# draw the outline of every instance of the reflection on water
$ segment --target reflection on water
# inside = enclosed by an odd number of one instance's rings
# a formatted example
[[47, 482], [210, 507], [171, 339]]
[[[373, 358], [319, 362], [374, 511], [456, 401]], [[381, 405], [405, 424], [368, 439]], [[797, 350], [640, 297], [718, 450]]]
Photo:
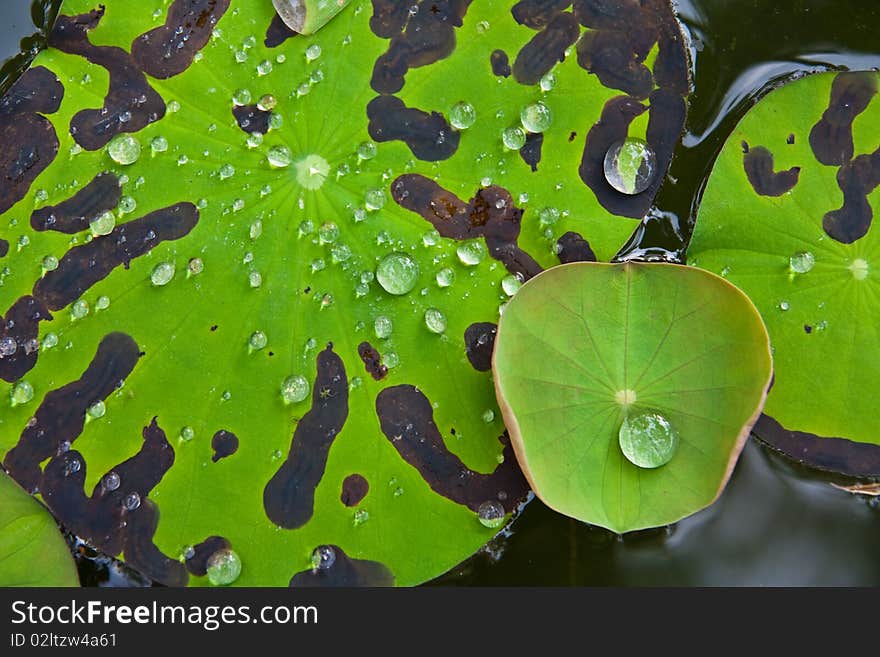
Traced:
[[481, 553], [433, 583], [443, 585], [714, 586], [880, 586], [880, 505], [877, 500], [844, 492], [768, 451], [753, 439], [746, 447], [727, 489], [713, 506], [671, 527], [618, 536], [608, 531], [573, 521], [553, 512], [537, 500], [531, 502], [513, 526], [511, 536], [493, 547], [492, 554]]

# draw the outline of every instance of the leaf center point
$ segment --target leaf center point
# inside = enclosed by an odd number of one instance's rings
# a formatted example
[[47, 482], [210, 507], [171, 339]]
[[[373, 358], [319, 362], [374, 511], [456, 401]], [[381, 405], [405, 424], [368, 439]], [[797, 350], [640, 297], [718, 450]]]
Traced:
[[330, 170], [330, 166], [327, 160], [321, 156], [316, 154], [310, 154], [301, 158], [295, 162], [296, 178], [298, 183], [304, 188], [310, 190], [315, 190], [320, 188], [324, 183]]
[[619, 390], [615, 393], [615, 402], [624, 407], [628, 407], [634, 404], [637, 400], [637, 395], [635, 391], [631, 389], [625, 389]]
[[866, 260], [860, 258], [854, 260], [849, 267], [855, 279], [861, 281], [868, 277], [869, 270], [869, 266]]

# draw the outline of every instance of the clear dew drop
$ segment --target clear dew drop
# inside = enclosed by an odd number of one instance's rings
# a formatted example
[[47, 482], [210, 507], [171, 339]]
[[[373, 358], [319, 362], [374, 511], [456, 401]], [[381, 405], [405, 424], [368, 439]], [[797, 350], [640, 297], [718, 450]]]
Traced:
[[6, 337], [0, 338], [0, 358], [12, 356], [17, 351], [18, 345], [14, 338], [8, 336]]
[[265, 94], [258, 100], [257, 105], [258, 109], [262, 111], [270, 111], [274, 109], [277, 105], [277, 101], [276, 97], [270, 94]]
[[312, 567], [314, 571], [325, 571], [330, 569], [334, 564], [336, 560], [336, 553], [333, 547], [325, 544], [314, 549], [311, 558]]
[[377, 154], [377, 145], [371, 141], [365, 141], [358, 145], [357, 152], [359, 159], [364, 160], [372, 160]]
[[71, 318], [75, 320], [81, 319], [87, 316], [90, 311], [90, 307], [88, 303], [85, 299], [80, 299], [73, 303], [70, 310]]
[[172, 280], [175, 274], [175, 266], [173, 262], [166, 261], [156, 265], [153, 269], [150, 276], [151, 283], [155, 286], [165, 286]]
[[473, 126], [476, 121], [476, 111], [473, 105], [467, 102], [463, 101], [455, 104], [449, 111], [449, 121], [452, 126], [459, 130], [464, 130]]
[[240, 558], [235, 551], [229, 548], [224, 548], [213, 553], [207, 560], [207, 576], [210, 583], [216, 586], [223, 586], [231, 584], [237, 580], [240, 575], [242, 567], [242, 563]]
[[179, 435], [180, 439], [185, 442], [189, 442], [194, 438], [195, 434], [194, 429], [189, 426], [185, 426], [180, 429]]
[[336, 242], [340, 233], [338, 225], [333, 222], [324, 222], [319, 229], [319, 238], [322, 244], [331, 244]]
[[[58, 345], [59, 340], [58, 335], [52, 332], [48, 332], [43, 338], [41, 346], [43, 350], [50, 349]], [[2, 341], [0, 341], [0, 353], [2, 353]]]
[[122, 503], [124, 508], [128, 511], [133, 511], [139, 508], [141, 503], [140, 495], [136, 492], [131, 492], [124, 497]]
[[440, 239], [440, 234], [436, 229], [432, 229], [423, 234], [422, 238], [422, 242], [425, 247], [430, 247], [435, 246], [439, 243]]
[[400, 362], [399, 356], [396, 352], [392, 351], [387, 351], [383, 357], [383, 363], [388, 369], [392, 369], [398, 366]]
[[116, 226], [116, 217], [112, 211], [107, 211], [89, 221], [91, 231], [94, 236], [104, 236], [110, 234]]
[[365, 191], [364, 200], [365, 208], [370, 211], [377, 211], [383, 208], [386, 203], [386, 195], [383, 189], [376, 188]]
[[158, 153], [167, 151], [169, 145], [167, 139], [163, 136], [160, 135], [153, 138], [150, 143], [151, 150], [155, 153]]
[[476, 266], [484, 260], [488, 252], [486, 247], [482, 239], [472, 239], [462, 243], [457, 247], [456, 252], [459, 259], [464, 265], [471, 266]]
[[257, 351], [261, 350], [267, 346], [268, 340], [267, 335], [262, 331], [254, 331], [249, 338], [248, 343], [251, 350]]
[[618, 192], [629, 195], [634, 195], [644, 192], [655, 180], [657, 167], [656, 158], [653, 149], [644, 140], [635, 138], [628, 138], [612, 145], [607, 152], [604, 161], [604, 171], [607, 182]]
[[121, 197], [119, 204], [119, 209], [123, 214], [127, 214], [132, 212], [136, 209], [137, 205], [136, 201], [133, 197], [126, 195]]
[[104, 476], [101, 480], [101, 485], [104, 490], [110, 492], [116, 490], [120, 487], [121, 481], [120, 476], [115, 472], [112, 471], [104, 475]]
[[393, 329], [393, 323], [390, 317], [383, 315], [379, 315], [374, 321], [374, 332], [377, 338], [382, 339], [386, 339], [391, 336]]
[[483, 421], [486, 423], [490, 423], [494, 421], [495, 417], [495, 412], [491, 409], [486, 409], [481, 416]]
[[106, 412], [106, 408], [105, 404], [102, 400], [98, 400], [89, 406], [87, 410], [87, 414], [88, 418], [93, 419], [99, 419], [103, 417]]
[[789, 310], [790, 308], [790, 304], [787, 300], [783, 300], [779, 302], [778, 306], [779, 310], [784, 312]]
[[310, 392], [310, 385], [307, 379], [301, 375], [291, 375], [284, 380], [281, 386], [281, 395], [284, 403], [289, 404], [302, 402], [307, 398]]
[[522, 281], [520, 277], [516, 275], [509, 275], [501, 280], [501, 286], [504, 293], [508, 296], [513, 296], [519, 290], [522, 285]]
[[11, 405], [15, 406], [28, 403], [34, 398], [34, 390], [32, 384], [26, 381], [22, 380], [16, 383], [12, 388], [10, 393]]
[[451, 286], [454, 282], [456, 277], [455, 271], [452, 269], [447, 267], [441, 269], [436, 273], [435, 278], [436, 282], [439, 287], [444, 288]]
[[204, 261], [200, 258], [196, 257], [189, 260], [187, 266], [189, 275], [195, 276], [202, 273], [204, 269]]
[[541, 133], [549, 129], [553, 121], [553, 114], [551, 109], [542, 101], [538, 101], [522, 108], [520, 114], [520, 118], [522, 125], [528, 132], [535, 133]]
[[499, 527], [504, 523], [506, 514], [503, 507], [500, 502], [493, 500], [489, 500], [480, 504], [478, 508], [477, 515], [480, 523], [485, 527], [495, 529]]
[[306, 60], [310, 62], [314, 61], [321, 57], [322, 49], [320, 45], [316, 44], [312, 44], [306, 48], [305, 53]]
[[443, 312], [436, 308], [428, 308], [424, 314], [424, 318], [425, 324], [429, 331], [438, 334], [442, 334], [446, 331], [447, 325], [447, 319]]
[[257, 271], [251, 271], [248, 276], [248, 283], [251, 288], [257, 288], [261, 287], [263, 280], [261, 273]]
[[415, 286], [419, 278], [420, 270], [418, 263], [409, 255], [402, 252], [392, 252], [384, 257], [378, 264], [376, 270], [376, 279], [383, 289], [391, 295], [403, 295], [409, 293]]
[[106, 310], [110, 305], [110, 299], [107, 295], [103, 295], [98, 297], [95, 303], [95, 308], [97, 311]]
[[293, 159], [292, 154], [289, 148], [283, 145], [276, 145], [268, 149], [266, 156], [271, 167], [278, 168], [286, 168], [292, 163]]
[[656, 411], [646, 411], [638, 414], [627, 415], [624, 419], [619, 430], [619, 443], [622, 453], [630, 462], [639, 467], [649, 469], [658, 468], [668, 463], [674, 456], [678, 443], [678, 434], [668, 419]]
[[548, 92], [554, 89], [556, 85], [557, 81], [556, 74], [552, 71], [550, 71], [543, 76], [542, 76], [539, 82], [540, 87], [543, 92]]
[[107, 147], [107, 151], [112, 160], [118, 164], [123, 165], [130, 165], [137, 161], [141, 152], [141, 146], [139, 141], [133, 136], [129, 134], [118, 134], [109, 143]]
[[42, 259], [41, 264], [42, 269], [47, 272], [56, 270], [59, 265], [59, 261], [57, 257], [53, 255], [47, 255]]
[[257, 65], [256, 70], [258, 75], [263, 76], [267, 75], [272, 72], [273, 68], [274, 68], [272, 62], [268, 60], [263, 60]]
[[816, 263], [816, 257], [808, 251], [802, 251], [791, 256], [788, 260], [788, 264], [792, 271], [797, 274], [806, 274], [811, 270]]
[[240, 106], [246, 105], [250, 103], [252, 99], [251, 93], [247, 88], [243, 88], [237, 90], [233, 93], [232, 100], [235, 105]]
[[234, 176], [236, 171], [234, 166], [229, 163], [224, 163], [218, 171], [219, 178], [222, 180], [226, 180]]
[[252, 132], [254, 133], [249, 133], [246, 139], [246, 145], [250, 148], [256, 148], [262, 144], [264, 139], [264, 135], [259, 132]]
[[506, 149], [517, 151], [521, 149], [526, 144], [526, 132], [519, 126], [507, 127], [502, 132], [502, 142]]

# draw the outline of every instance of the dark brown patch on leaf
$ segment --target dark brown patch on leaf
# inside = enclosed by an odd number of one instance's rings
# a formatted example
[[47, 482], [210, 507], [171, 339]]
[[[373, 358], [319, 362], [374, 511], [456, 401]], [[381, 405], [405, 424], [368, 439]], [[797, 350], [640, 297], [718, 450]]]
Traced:
[[835, 240], [847, 244], [851, 243], [866, 235], [872, 223], [873, 211], [867, 197], [880, 183], [880, 148], [871, 154], [861, 155], [838, 169], [837, 181], [844, 197], [844, 204], [840, 209], [829, 212], [823, 217], [823, 227], [826, 233]]
[[0, 238], [0, 258], [4, 257], [8, 254], [9, 248], [9, 244], [7, 240]]
[[234, 433], [224, 430], [219, 430], [213, 435], [211, 445], [214, 452], [211, 461], [216, 462], [233, 454], [237, 451], [239, 444], [239, 439]]
[[231, 548], [231, 543], [225, 538], [221, 536], [210, 536], [200, 543], [194, 546], [192, 556], [188, 557], [185, 562], [186, 569], [192, 574], [198, 576], [205, 576], [207, 573], [207, 563], [209, 558], [217, 551]]
[[[388, 49], [375, 63], [371, 80], [372, 89], [381, 94], [395, 94], [403, 88], [406, 74], [410, 68], [429, 65], [447, 57], [453, 52], [456, 42], [454, 29], [462, 25], [462, 21], [471, 0], [443, 0], [435, 2], [425, 0], [417, 3], [393, 3], [399, 5], [396, 9], [384, 2], [374, 3], [374, 13], [370, 23], [374, 33], [385, 38], [391, 38]], [[416, 13], [410, 14], [408, 8], [414, 4], [418, 4]], [[402, 20], [406, 21], [404, 30], [400, 31], [403, 26]]]
[[464, 337], [466, 355], [472, 366], [479, 371], [487, 371], [491, 370], [493, 350], [497, 331], [497, 325], [493, 323], [484, 322], [470, 324], [465, 330]]
[[192, 64], [195, 54], [208, 43], [215, 25], [229, 7], [230, 0], [174, 0], [170, 6], [164, 24], [139, 36], [132, 42], [131, 53], [134, 60], [143, 71], [158, 79], [166, 79], [182, 73]]
[[513, 66], [513, 73], [516, 80], [520, 83], [526, 85], [537, 84], [543, 76], [551, 70], [556, 63], [564, 60], [566, 49], [575, 43], [580, 35], [580, 28], [577, 21], [571, 13], [559, 13], [519, 51]]
[[484, 237], [491, 256], [504, 264], [509, 271], [527, 280], [543, 270], [540, 265], [517, 245], [523, 211], [515, 207], [510, 193], [497, 185], [479, 189], [468, 205], [430, 179], [418, 174], [404, 174], [396, 179], [391, 186], [392, 197], [400, 206], [417, 213], [432, 224], [441, 236], [459, 240]]
[[102, 6], [86, 14], [75, 16], [59, 16], [49, 38], [49, 45], [66, 53], [81, 56], [90, 62], [106, 69], [110, 77], [108, 93], [101, 108], [80, 110], [71, 120], [70, 131], [76, 143], [88, 150], [102, 149], [116, 134], [136, 132], [165, 115], [165, 103], [159, 94], [150, 87], [144, 75], [131, 55], [121, 48], [110, 46], [95, 46], [88, 40], [88, 31], [97, 26], [105, 11]]
[[428, 113], [419, 109], [407, 107], [401, 100], [393, 96], [382, 95], [373, 99], [367, 106], [367, 113], [369, 120], [368, 131], [373, 140], [380, 142], [396, 140], [403, 141], [417, 158], [427, 161], [439, 161], [447, 159], [456, 152], [460, 138], [459, 133], [454, 131], [443, 115], [437, 112]]
[[433, 419], [433, 407], [425, 395], [412, 385], [400, 385], [383, 389], [376, 398], [376, 410], [383, 432], [404, 460], [416, 469], [429, 486], [437, 493], [476, 512], [481, 504], [489, 500], [498, 500], [508, 512], [512, 512], [527, 493], [528, 485], [518, 467], [512, 447], [504, 437], [503, 461], [491, 474], [481, 474], [468, 469], [456, 455], [449, 451]]
[[511, 12], [514, 19], [520, 24], [538, 30], [542, 29], [551, 22], [554, 17], [572, 4], [571, 0], [521, 0], [512, 7]]
[[854, 154], [854, 149], [852, 129], [855, 118], [864, 111], [878, 91], [877, 75], [873, 72], [846, 72], [838, 75], [832, 83], [829, 105], [820, 120], [811, 130], [809, 141], [814, 154], [819, 162], [826, 165], [843, 165], [850, 161]]
[[340, 499], [343, 504], [348, 507], [357, 506], [366, 496], [369, 490], [369, 484], [366, 478], [359, 474], [352, 474], [344, 478]]
[[509, 77], [512, 72], [509, 62], [508, 56], [505, 51], [498, 49], [491, 53], [490, 58], [490, 62], [493, 74], [500, 77]]
[[233, 106], [232, 112], [240, 128], [245, 132], [266, 134], [269, 129], [269, 120], [271, 115], [270, 111], [259, 109], [256, 105]]
[[799, 179], [800, 167], [793, 167], [787, 171], [773, 172], [774, 155], [766, 148], [761, 146], [749, 148], [743, 158], [744, 167], [748, 180], [756, 193], [763, 196], [774, 197], [781, 196], [795, 187]]
[[33, 181], [56, 157], [59, 145], [58, 137], [51, 122], [40, 114], [57, 112], [64, 94], [64, 88], [54, 74], [41, 65], [26, 71], [0, 100], [0, 213], [5, 212], [24, 197]]
[[387, 367], [381, 363], [381, 355], [376, 348], [366, 341], [359, 344], [358, 349], [358, 353], [365, 366], [367, 372], [372, 376], [374, 380], [382, 380], [387, 374]]
[[[158, 520], [158, 509], [147, 497], [174, 463], [174, 451], [155, 419], [143, 431], [144, 441], [138, 453], [115, 467], [101, 478], [90, 497], [86, 497], [83, 488], [86, 475], [86, 463], [76, 450], [59, 453], [48, 462], [40, 483], [40, 492], [48, 507], [66, 528], [93, 546], [110, 555], [116, 555], [124, 551], [128, 563], [159, 583], [176, 586], [185, 584], [188, 576], [183, 565], [161, 553], [152, 542]], [[113, 484], [108, 483], [112, 476]]]
[[809, 433], [787, 430], [772, 417], [762, 414], [754, 428], [754, 433], [763, 441], [775, 449], [800, 462], [813, 467], [857, 477], [880, 477], [880, 446], [872, 444], [854, 442], [846, 439], [833, 437], [824, 437]]
[[650, 94], [655, 85], [653, 73], [643, 62], [647, 52], [643, 54], [635, 52], [633, 44], [627, 37], [627, 31], [609, 30], [588, 30], [577, 44], [577, 59], [580, 66], [591, 73], [595, 74], [604, 86], [622, 91], [636, 98], [644, 99]]
[[31, 296], [23, 296], [12, 305], [4, 316], [0, 317], [0, 345], [6, 348], [14, 341], [15, 350], [9, 355], [0, 355], [0, 378], [10, 383], [18, 380], [31, 370], [37, 361], [38, 353], [37, 339], [40, 321], [50, 321], [53, 317], [43, 302]]
[[574, 262], [596, 262], [597, 258], [588, 241], [576, 232], [570, 231], [560, 237], [557, 242], [557, 254], [560, 261], [563, 264]]
[[299, 33], [288, 27], [277, 13], [275, 13], [267, 29], [263, 44], [268, 48], [273, 48], [280, 45], [289, 38], [296, 37]]
[[74, 234], [89, 228], [90, 221], [103, 213], [116, 207], [121, 197], [121, 185], [116, 175], [111, 172], [104, 172], [99, 174], [89, 183], [69, 198], [56, 205], [45, 206], [34, 211], [31, 216], [30, 223], [33, 229], [39, 231], [51, 230], [69, 234]]
[[795, 135], [796, 134], [792, 133], [788, 135], [786, 142], [789, 145], [794, 145], [795, 143]]
[[111, 233], [69, 250], [62, 258], [57, 269], [48, 273], [34, 285], [34, 296], [44, 301], [50, 309], [57, 310], [63, 308], [80, 297], [89, 288], [110, 274], [120, 264], [127, 267], [130, 261], [148, 252], [164, 241], [176, 240], [188, 234], [198, 222], [199, 211], [192, 203], [184, 202], [148, 214], [140, 218], [117, 226]]
[[297, 424], [287, 458], [265, 487], [263, 494], [264, 509], [270, 520], [281, 527], [293, 529], [303, 526], [313, 515], [315, 490], [323, 476], [330, 447], [346, 421], [348, 413], [348, 383], [342, 359], [332, 351], [330, 345], [317, 356], [317, 373], [312, 392], [312, 406]]
[[94, 357], [79, 379], [47, 393], [34, 415], [33, 421], [29, 423], [22, 433], [18, 442], [5, 456], [4, 465], [9, 474], [29, 492], [34, 493], [38, 488], [41, 475], [40, 464], [48, 458], [62, 451], [76, 440], [82, 432], [88, 407], [97, 401], [104, 400], [117, 388], [132, 371], [139, 357], [139, 348], [132, 338], [122, 333], [111, 333], [103, 338]]
[[382, 563], [368, 560], [352, 559], [337, 545], [328, 545], [335, 556], [333, 563], [329, 567], [320, 569], [309, 569], [296, 574], [290, 579], [289, 587], [390, 587], [394, 585], [394, 577], [391, 571]]
[[543, 133], [528, 133], [525, 144], [518, 152], [526, 164], [530, 166], [533, 172], [536, 172], [540, 161], [543, 142]]

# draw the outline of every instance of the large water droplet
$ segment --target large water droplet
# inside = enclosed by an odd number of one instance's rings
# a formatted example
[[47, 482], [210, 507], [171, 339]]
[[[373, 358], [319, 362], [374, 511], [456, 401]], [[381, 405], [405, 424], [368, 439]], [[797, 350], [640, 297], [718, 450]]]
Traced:
[[120, 475], [112, 471], [103, 476], [101, 481], [101, 485], [104, 490], [110, 492], [118, 489], [121, 483]]
[[549, 129], [552, 124], [553, 118], [552, 110], [542, 101], [538, 101], [522, 108], [520, 115], [521, 122], [523, 126], [528, 132], [535, 133], [541, 133]]
[[552, 71], [550, 71], [543, 76], [542, 76], [539, 82], [540, 87], [543, 92], [548, 92], [554, 89], [556, 85], [557, 81], [556, 74]]
[[654, 151], [644, 140], [628, 137], [625, 141], [614, 143], [607, 152], [604, 162], [604, 171], [607, 182], [616, 190], [621, 193], [631, 195], [639, 194], [647, 189], [655, 179], [657, 166]]
[[107, 211], [90, 220], [90, 227], [94, 236], [105, 236], [112, 232], [116, 225], [116, 219], [114, 213], [111, 211]]
[[474, 266], [483, 261], [487, 254], [487, 249], [482, 239], [472, 239], [464, 242], [458, 246], [456, 252], [460, 261], [464, 264], [470, 266]]
[[507, 149], [518, 151], [526, 144], [526, 132], [519, 126], [505, 128], [502, 133], [502, 142]]
[[449, 287], [454, 283], [456, 275], [453, 269], [447, 267], [441, 269], [437, 272], [435, 277], [437, 285], [442, 288]]
[[281, 389], [281, 394], [283, 401], [287, 404], [298, 403], [305, 400], [308, 396], [310, 391], [310, 385], [307, 379], [301, 375], [293, 375], [286, 378], [282, 384]]
[[212, 585], [228, 585], [234, 582], [240, 575], [242, 566], [241, 559], [232, 549], [224, 548], [213, 553], [207, 560], [207, 576]]
[[80, 299], [72, 304], [70, 312], [71, 314], [71, 318], [75, 320], [86, 317], [90, 311], [89, 303], [84, 299]]
[[306, 49], [305, 53], [306, 59], [310, 62], [316, 60], [320, 57], [322, 53], [322, 49], [320, 45], [316, 44], [312, 44]]
[[657, 468], [664, 465], [670, 461], [674, 455], [678, 444], [678, 435], [674, 428], [667, 418], [659, 413], [652, 411], [648, 411], [633, 415], [627, 415], [622, 422], [619, 432], [619, 445], [625, 457], [636, 466], [643, 468]]
[[803, 274], [807, 273], [812, 270], [812, 269], [815, 264], [815, 256], [810, 252], [800, 252], [792, 255], [789, 260], [791, 270], [796, 273]]
[[384, 315], [379, 315], [374, 322], [374, 331], [378, 339], [387, 339], [393, 333], [393, 324], [392, 319]]
[[91, 419], [98, 419], [104, 416], [106, 412], [106, 408], [105, 404], [102, 400], [98, 400], [89, 406], [87, 410], [87, 416]]
[[387, 292], [394, 295], [401, 295], [406, 294], [414, 288], [418, 280], [420, 271], [418, 263], [408, 254], [401, 252], [394, 252], [385, 256], [378, 264], [376, 270], [376, 279]]
[[141, 499], [139, 493], [135, 492], [131, 492], [123, 498], [123, 507], [128, 511], [133, 511], [140, 507]]
[[381, 209], [385, 206], [386, 200], [386, 195], [383, 189], [376, 188], [378, 189], [371, 189], [366, 191], [364, 198], [365, 208], [370, 211], [376, 211]]
[[187, 442], [191, 441], [194, 437], [195, 433], [193, 428], [189, 426], [185, 426], [181, 428], [179, 435], [181, 440]]
[[109, 143], [107, 147], [107, 151], [112, 160], [121, 165], [130, 165], [137, 161], [140, 155], [141, 150], [141, 146], [138, 140], [130, 134], [118, 134]]
[[522, 279], [515, 275], [509, 275], [502, 279], [501, 285], [503, 292], [508, 296], [512, 296], [519, 290], [522, 285]]
[[261, 350], [266, 347], [268, 340], [267, 335], [262, 331], [256, 331], [251, 334], [249, 341], [249, 348], [255, 351]]
[[476, 120], [476, 111], [473, 105], [467, 102], [462, 101], [457, 103], [450, 109], [449, 116], [449, 121], [452, 126], [459, 130], [464, 130], [473, 126]]
[[377, 154], [377, 145], [371, 141], [364, 141], [357, 148], [357, 154], [360, 159], [365, 160], [373, 159]]
[[480, 522], [485, 527], [494, 529], [499, 527], [504, 523], [506, 514], [502, 505], [497, 501], [491, 500], [482, 503], [478, 508], [477, 516]]
[[272, 167], [279, 168], [287, 168], [292, 162], [292, 154], [289, 148], [283, 145], [276, 145], [268, 149], [266, 156], [269, 163]]
[[32, 385], [26, 381], [18, 381], [13, 387], [10, 394], [12, 407], [14, 406], [27, 403], [33, 399], [34, 395], [34, 390]]
[[447, 319], [443, 312], [436, 308], [428, 308], [424, 314], [424, 320], [427, 327], [431, 332], [438, 334], [442, 334], [446, 331], [447, 325]]
[[173, 262], [166, 261], [156, 265], [152, 271], [150, 278], [153, 285], [158, 286], [163, 286], [168, 284], [173, 278], [175, 274], [175, 266]]

